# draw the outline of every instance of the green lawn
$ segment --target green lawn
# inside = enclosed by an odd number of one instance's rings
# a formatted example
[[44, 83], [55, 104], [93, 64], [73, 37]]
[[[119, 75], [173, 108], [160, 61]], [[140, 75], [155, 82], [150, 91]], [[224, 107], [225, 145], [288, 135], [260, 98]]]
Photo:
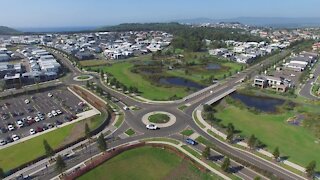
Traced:
[[[61, 146], [68, 137], [71, 136], [71, 133], [76, 124], [83, 123], [82, 120], [81, 122], [75, 123], [58, 129], [36, 137], [18, 144], [9, 147], [4, 149], [0, 150], [0, 167], [5, 171], [7, 171], [29, 161], [30, 161], [44, 154], [43, 140], [47, 140], [51, 147], [55, 149]], [[103, 119], [104, 118], [98, 118], [102, 116], [97, 116], [88, 120], [89, 128], [94, 129], [99, 126]], [[84, 135], [84, 128], [82, 133], [80, 131], [81, 136]]]
[[115, 157], [96, 168], [82, 176], [78, 179], [83, 180], [91, 179], [100, 180], [106, 179], [113, 180], [128, 180], [126, 179], [135, 180], [146, 179], [150, 180], [163, 179], [170, 179], [173, 175], [177, 179], [217, 179], [218, 177], [209, 175], [209, 174], [200, 172], [200, 171], [188, 162], [175, 155], [175, 154], [159, 148], [145, 147], [129, 150]]
[[274, 148], [278, 146], [280, 149], [280, 151], [283, 155], [288, 156], [290, 161], [297, 163], [305, 167], [311, 160], [316, 160], [319, 165], [320, 161], [320, 157], [318, 152], [320, 152], [320, 144], [315, 143], [316, 139], [312, 132], [306, 128], [290, 125], [285, 121], [290, 117], [295, 115], [292, 113], [286, 113], [271, 115], [273, 114], [254, 114], [246, 110], [242, 110], [234, 106], [229, 106], [220, 109], [215, 115], [216, 118], [221, 119], [223, 124], [233, 123], [236, 129], [240, 130], [242, 134], [248, 137], [253, 134], [260, 140], [267, 145], [270, 152], [273, 152]]
[[82, 80], [89, 79], [91, 77], [87, 75], [81, 75], [83, 76], [79, 76], [78, 79]]
[[190, 129], [185, 129], [187, 130], [183, 130], [181, 133], [182, 135], [189, 136], [193, 134], [194, 132], [194, 131]]
[[171, 97], [175, 95], [181, 98], [182, 97], [186, 96], [188, 93], [185, 88], [181, 87], [166, 87], [158, 86], [151, 84], [151, 82], [147, 80], [140, 75], [135, 73], [133, 73], [129, 70], [133, 67], [133, 64], [129, 62], [123, 62], [121, 63], [116, 63], [111, 66], [106, 66], [102, 68], [105, 71], [111, 74], [119, 81], [129, 87], [129, 86], [133, 86], [138, 88], [138, 89], [141, 93], [143, 97], [154, 100], [167, 100]]
[[125, 133], [129, 136], [131, 136], [135, 134], [135, 131], [130, 128], [131, 129], [126, 130]]
[[170, 117], [168, 115], [160, 113], [158, 113], [156, 114], [150, 115], [148, 119], [150, 121], [148, 122], [155, 123], [167, 123], [170, 119]]

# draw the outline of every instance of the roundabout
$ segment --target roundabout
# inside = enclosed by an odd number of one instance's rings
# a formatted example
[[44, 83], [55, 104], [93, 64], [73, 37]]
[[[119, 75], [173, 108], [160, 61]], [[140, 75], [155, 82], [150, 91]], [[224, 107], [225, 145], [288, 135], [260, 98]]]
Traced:
[[162, 128], [172, 126], [176, 121], [176, 117], [172, 114], [167, 112], [161, 111], [155, 111], [145, 114], [142, 118], [142, 122], [146, 125], [151, 124], [155, 124], [157, 127]]
[[87, 81], [93, 79], [93, 76], [89, 75], [79, 75], [81, 76], [77, 76], [72, 79], [75, 81], [81, 81], [79, 82], [83, 81]]

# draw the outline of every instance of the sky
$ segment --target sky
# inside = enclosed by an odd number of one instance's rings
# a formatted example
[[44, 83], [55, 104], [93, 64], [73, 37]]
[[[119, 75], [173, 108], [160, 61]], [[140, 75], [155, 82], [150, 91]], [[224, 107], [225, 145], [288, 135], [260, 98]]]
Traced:
[[204, 18], [223, 19], [241, 17], [320, 17], [320, 0], [0, 0], [0, 25], [12, 27], [60, 27], [95, 26], [115, 25], [120, 23], [141, 22], [170, 22], [181, 19]]

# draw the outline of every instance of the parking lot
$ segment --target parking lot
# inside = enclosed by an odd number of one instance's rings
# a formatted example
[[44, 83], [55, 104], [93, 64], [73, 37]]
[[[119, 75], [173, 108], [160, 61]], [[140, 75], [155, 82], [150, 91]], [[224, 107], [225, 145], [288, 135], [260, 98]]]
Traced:
[[270, 73], [270, 75], [272, 75], [276, 77], [282, 77], [287, 80], [290, 80], [291, 84], [295, 85], [293, 86], [298, 86], [300, 84], [299, 79], [300, 75], [301, 77], [302, 72], [292, 71], [294, 70], [286, 69], [285, 68], [278, 71], [279, 70], [277, 70]]
[[66, 122], [69, 122], [77, 118], [76, 114], [83, 112], [89, 109], [89, 107], [65, 87], [57, 89], [31, 94], [26, 95], [26, 94], [15, 97], [9, 97], [4, 100], [1, 100], [0, 105], [0, 146], [11, 142], [46, 130], [62, 124]]

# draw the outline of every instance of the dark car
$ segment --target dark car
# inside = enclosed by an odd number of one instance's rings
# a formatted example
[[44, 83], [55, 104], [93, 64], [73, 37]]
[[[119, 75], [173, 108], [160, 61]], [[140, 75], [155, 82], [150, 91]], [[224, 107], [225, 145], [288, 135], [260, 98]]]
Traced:
[[195, 140], [188, 138], [186, 139], [186, 143], [193, 145], [196, 145], [197, 143]]
[[6, 133], [7, 131], [7, 129], [3, 127], [0, 127], [0, 133]]
[[13, 139], [11, 137], [7, 137], [6, 140], [7, 143], [9, 143], [13, 142]]
[[42, 128], [38, 126], [36, 129], [37, 134], [38, 133], [43, 131], [43, 128]]
[[63, 122], [58, 120], [56, 120], [56, 125], [60, 125], [64, 123]]

